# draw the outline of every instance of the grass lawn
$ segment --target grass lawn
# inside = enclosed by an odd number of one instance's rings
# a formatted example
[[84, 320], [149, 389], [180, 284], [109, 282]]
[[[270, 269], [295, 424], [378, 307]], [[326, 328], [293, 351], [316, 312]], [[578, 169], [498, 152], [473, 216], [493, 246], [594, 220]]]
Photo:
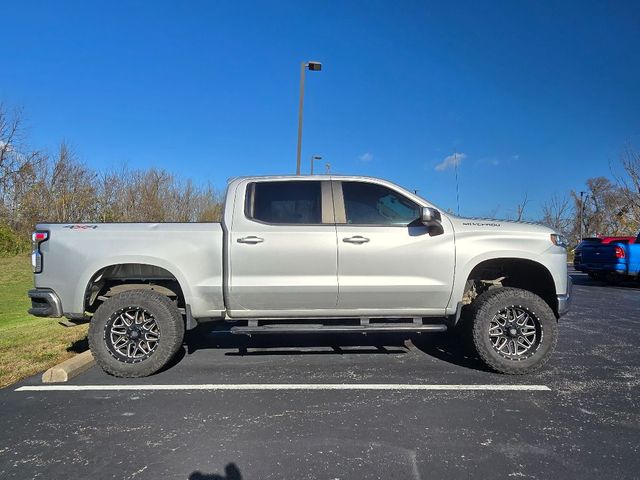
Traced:
[[58, 324], [56, 319], [36, 318], [26, 313], [31, 304], [26, 292], [34, 285], [29, 256], [24, 255], [13, 257], [0, 257], [0, 388], [8, 385], [28, 376], [41, 372], [76, 354], [73, 344], [86, 338], [87, 324], [74, 327], [65, 327]]

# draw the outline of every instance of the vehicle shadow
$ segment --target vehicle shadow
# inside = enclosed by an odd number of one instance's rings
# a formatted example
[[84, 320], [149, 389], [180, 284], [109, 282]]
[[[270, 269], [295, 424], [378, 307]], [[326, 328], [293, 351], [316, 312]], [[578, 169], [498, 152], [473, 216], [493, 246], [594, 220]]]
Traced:
[[238, 468], [235, 463], [230, 463], [225, 466], [224, 471], [224, 475], [214, 474], [206, 474], [199, 471], [195, 471], [189, 475], [188, 480], [242, 480], [242, 476]]
[[186, 355], [190, 355], [200, 350], [216, 349], [227, 350], [224, 356], [261, 356], [346, 355], [371, 354], [406, 354], [409, 350], [404, 342], [411, 337], [407, 334], [324, 334], [296, 334], [274, 335], [257, 335], [251, 336], [232, 334], [226, 330], [204, 323], [192, 330], [186, 332], [184, 345], [164, 367], [156, 373], [160, 373], [170, 369], [179, 364]]
[[89, 338], [85, 336], [84, 338], [77, 340], [73, 341], [67, 348], [66, 351], [69, 352], [78, 353], [82, 353], [88, 350], [89, 348], [88, 339]]
[[619, 284], [612, 285], [600, 280], [593, 279], [586, 274], [576, 273], [571, 273], [572, 282], [574, 286], [599, 287], [603, 287], [615, 289], [630, 290], [640, 290], [640, 282], [634, 281], [633, 280], [620, 282]]
[[495, 373], [482, 362], [475, 352], [471, 343], [470, 338], [465, 337], [465, 333], [456, 329], [452, 331], [436, 335], [422, 336], [416, 336], [412, 341], [416, 348], [428, 355], [442, 361], [462, 367], [485, 372]]
[[412, 347], [436, 359], [459, 366], [486, 372], [491, 371], [478, 358], [464, 332], [459, 328], [446, 333], [431, 333], [423, 334], [401, 333], [365, 334], [357, 333], [262, 335], [247, 336], [243, 335], [236, 335], [224, 330], [215, 329], [205, 324], [201, 324], [195, 329], [188, 332], [185, 338], [185, 348], [181, 349], [166, 369], [180, 362], [183, 357], [204, 349], [226, 349], [225, 356], [327, 355], [392, 354], [398, 355], [407, 354]]
[[406, 334], [395, 334], [391, 333], [379, 334], [366, 334], [358, 333], [338, 334], [332, 333], [316, 334], [251, 335], [253, 336], [232, 334], [227, 330], [202, 324], [195, 329], [188, 332], [185, 337], [186, 353], [190, 354], [203, 349], [221, 349], [231, 350], [224, 354], [230, 356], [277, 355], [331, 355], [354, 354], [400, 354], [408, 352], [404, 342], [410, 337]]

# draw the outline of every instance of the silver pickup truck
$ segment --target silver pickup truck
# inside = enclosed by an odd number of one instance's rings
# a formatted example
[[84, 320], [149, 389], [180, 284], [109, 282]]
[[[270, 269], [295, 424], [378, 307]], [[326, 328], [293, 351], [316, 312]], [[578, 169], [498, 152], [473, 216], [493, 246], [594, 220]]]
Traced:
[[442, 212], [422, 198], [388, 181], [368, 177], [318, 176], [239, 177], [229, 181], [222, 223], [38, 224], [33, 235], [33, 265], [36, 288], [28, 292], [32, 302], [31, 314], [45, 317], [90, 318], [89, 345], [98, 364], [109, 374], [124, 377], [147, 376], [163, 368], [182, 345], [185, 330], [205, 321], [226, 322], [232, 334], [268, 334], [342, 332], [437, 332], [452, 328], [462, 319], [472, 327], [467, 329], [480, 358], [495, 371], [518, 375], [536, 370], [548, 360], [557, 342], [557, 321], [569, 308], [571, 283], [568, 277], [565, 240], [555, 232], [539, 225], [491, 220], [465, 219]]

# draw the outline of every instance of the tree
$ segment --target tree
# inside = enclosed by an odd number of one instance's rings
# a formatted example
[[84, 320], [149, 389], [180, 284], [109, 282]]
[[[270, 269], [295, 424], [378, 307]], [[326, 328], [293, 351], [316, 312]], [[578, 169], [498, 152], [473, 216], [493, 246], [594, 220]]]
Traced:
[[572, 220], [574, 213], [570, 207], [570, 201], [568, 197], [563, 195], [563, 196], [555, 195], [545, 202], [542, 207], [542, 216], [541, 223], [549, 227], [566, 236], [571, 234]]
[[30, 189], [35, 180], [36, 173], [46, 160], [44, 156], [38, 151], [30, 151], [23, 142], [22, 112], [16, 109], [10, 114], [4, 105], [0, 103], [0, 221], [15, 227], [23, 195]]
[[624, 199], [619, 208], [619, 214], [626, 227], [634, 231], [640, 229], [640, 154], [628, 145], [621, 155], [620, 164], [624, 173], [622, 175], [614, 174], [623, 193]]
[[524, 213], [527, 205], [529, 203], [528, 198], [528, 192], [525, 192], [522, 200], [516, 207], [516, 221], [522, 221], [524, 217]]
[[29, 148], [24, 139], [22, 124], [22, 115], [19, 110], [9, 113], [4, 105], [0, 105], [0, 253], [13, 253], [24, 250], [34, 225], [39, 222], [169, 222], [219, 221], [222, 213], [222, 199], [211, 185], [201, 186], [190, 180], [184, 180], [165, 170], [156, 168], [131, 170], [125, 166], [109, 171], [95, 171], [81, 162], [67, 143], [62, 142], [56, 152], [50, 156]]

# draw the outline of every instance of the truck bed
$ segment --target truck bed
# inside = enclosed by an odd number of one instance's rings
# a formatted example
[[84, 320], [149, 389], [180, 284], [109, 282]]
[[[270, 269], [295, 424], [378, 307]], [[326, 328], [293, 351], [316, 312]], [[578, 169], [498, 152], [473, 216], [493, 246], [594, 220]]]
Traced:
[[[62, 311], [71, 316], [81, 316], [84, 312], [85, 293], [77, 285], [86, 285], [102, 269], [113, 265], [146, 264], [161, 267], [152, 274], [161, 276], [163, 268], [176, 278], [182, 287], [185, 301], [190, 306], [193, 317], [218, 317], [224, 312], [223, 291], [223, 231], [220, 223], [103, 223], [81, 224], [43, 224], [36, 225], [37, 231], [49, 231], [49, 238], [40, 245], [43, 261], [43, 271], [35, 276], [35, 287], [53, 289], [63, 301]], [[127, 267], [120, 269], [126, 277]]]

